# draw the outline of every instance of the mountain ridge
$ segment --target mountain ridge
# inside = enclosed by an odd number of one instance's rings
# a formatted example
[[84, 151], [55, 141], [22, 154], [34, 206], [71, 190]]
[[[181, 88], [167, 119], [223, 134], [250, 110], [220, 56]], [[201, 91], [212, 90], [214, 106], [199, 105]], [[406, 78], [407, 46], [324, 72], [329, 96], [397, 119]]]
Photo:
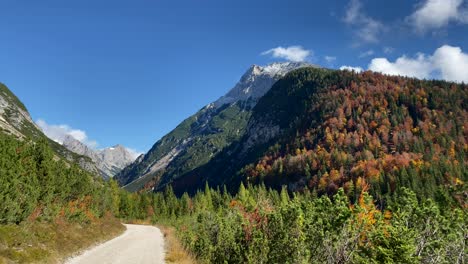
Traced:
[[64, 139], [62, 143], [63, 146], [77, 154], [89, 157], [96, 165], [101, 175], [106, 179], [112, 178], [125, 167], [132, 163], [136, 158], [123, 146], [119, 144], [112, 147], [96, 150], [77, 140], [71, 136], [67, 135]]
[[285, 62], [271, 64], [264, 67], [253, 64], [241, 77], [238, 83], [223, 96], [214, 102], [207, 105], [195, 114], [185, 120], [172, 131], [158, 141], [138, 162], [134, 162], [119, 173], [116, 177], [120, 184], [131, 190], [137, 190], [160, 181], [166, 182], [182, 174], [207, 162], [220, 151], [243, 134], [252, 109], [258, 100], [270, 89], [273, 84], [288, 72], [295, 69], [305, 67], [318, 67], [308, 63]]
[[[243, 137], [225, 149], [207, 163], [168, 183], [179, 196], [186, 192], [193, 194], [207, 183], [213, 187], [226, 185], [229, 190], [235, 193], [240, 183], [261, 184], [278, 189], [285, 185], [291, 191], [311, 191], [321, 194], [333, 195], [341, 187], [351, 199], [357, 199], [361, 190], [367, 190], [378, 199], [391, 194], [402, 186], [416, 191], [421, 198], [436, 197], [448, 187], [461, 202], [463, 194], [459, 189], [467, 179], [465, 154], [467, 149], [468, 130], [467, 95], [467, 85], [435, 80], [431, 81], [366, 72], [362, 73], [321, 69], [305, 68], [292, 71], [276, 83], [254, 108]], [[160, 186], [157, 190], [162, 190], [166, 186]]]

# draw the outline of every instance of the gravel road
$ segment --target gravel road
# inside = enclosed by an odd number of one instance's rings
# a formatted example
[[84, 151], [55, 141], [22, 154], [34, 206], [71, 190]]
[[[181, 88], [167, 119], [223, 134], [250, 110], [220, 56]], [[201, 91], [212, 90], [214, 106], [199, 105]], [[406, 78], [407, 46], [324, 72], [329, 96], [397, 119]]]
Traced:
[[164, 241], [162, 233], [158, 228], [152, 226], [136, 225], [124, 225], [128, 228], [122, 235], [91, 249], [86, 251], [81, 255], [68, 260], [65, 264], [107, 264], [160, 264], [164, 263]]

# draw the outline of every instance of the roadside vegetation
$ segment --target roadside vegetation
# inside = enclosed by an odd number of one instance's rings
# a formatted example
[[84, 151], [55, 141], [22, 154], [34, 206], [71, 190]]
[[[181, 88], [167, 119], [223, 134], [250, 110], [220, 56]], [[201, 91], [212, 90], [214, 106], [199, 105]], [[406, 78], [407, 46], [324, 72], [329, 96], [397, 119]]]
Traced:
[[[399, 189], [398, 193], [386, 200], [385, 208], [379, 207], [377, 201], [364, 189], [355, 203], [351, 202], [341, 188], [332, 196], [319, 196], [314, 192], [309, 192], [289, 194], [284, 187], [279, 193], [262, 185], [255, 187], [241, 185], [238, 193], [233, 196], [225, 191], [215, 190], [208, 187], [193, 197], [187, 195], [177, 198], [169, 187], [164, 193], [140, 195], [129, 195], [133, 210], [127, 217], [153, 218], [153, 222], [173, 226], [183, 247], [191, 252], [198, 263], [462, 263], [466, 262], [467, 212], [453, 201], [446, 207], [446, 200], [418, 199], [414, 192], [406, 188]], [[148, 211], [147, 215], [137, 214]], [[168, 256], [169, 260], [178, 256]]]
[[74, 223], [65, 221], [58, 221], [53, 223], [41, 222], [24, 222], [18, 225], [14, 224], [4, 225], [0, 225], [0, 263], [55, 263], [62, 262], [65, 258], [77, 253], [91, 246], [110, 239], [122, 233], [125, 229], [115, 217], [109, 215], [87, 224]]
[[104, 182], [84, 171], [77, 166], [58, 160], [46, 140], [35, 142], [25, 140], [20, 141], [13, 137], [0, 133], [0, 263], [57, 263], [68, 256], [99, 242], [104, 241], [119, 234], [124, 231], [124, 227], [117, 218], [121, 191], [115, 182]]
[[[115, 181], [105, 181], [82, 170], [78, 166], [63, 162], [57, 158], [47, 141], [21, 141], [0, 132], [0, 263], [58, 263], [73, 255], [94, 245], [112, 238], [124, 232], [125, 228], [121, 223], [150, 224], [154, 223], [154, 205], [149, 195], [132, 194], [120, 189]], [[175, 228], [167, 226], [160, 226], [165, 236], [167, 262], [172, 263], [196, 263], [175, 235]]]
[[172, 225], [167, 223], [163, 225], [158, 223], [157, 226], [160, 229], [164, 236], [165, 248], [166, 252], [165, 259], [166, 263], [183, 264], [193, 264], [197, 263], [196, 259], [191, 255], [186, 247], [181, 242], [176, 229]]

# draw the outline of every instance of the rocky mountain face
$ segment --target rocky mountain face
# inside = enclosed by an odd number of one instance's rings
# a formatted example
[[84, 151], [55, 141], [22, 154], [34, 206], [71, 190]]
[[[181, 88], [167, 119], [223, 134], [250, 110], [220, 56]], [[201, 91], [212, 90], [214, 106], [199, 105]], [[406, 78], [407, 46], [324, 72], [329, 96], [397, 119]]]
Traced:
[[224, 96], [203, 108], [194, 115], [185, 120], [178, 126], [154, 145], [150, 151], [120, 172], [115, 178], [130, 191], [134, 191], [144, 188], [158, 188], [207, 163], [223, 149], [241, 138], [244, 133], [253, 108], [261, 97], [265, 95], [273, 85], [277, 81], [290, 71], [300, 68], [313, 66], [305, 63], [284, 62], [286, 63], [274, 63], [264, 67], [256, 65], [251, 66], [236, 85]]
[[46, 140], [55, 152], [59, 158], [63, 158], [71, 162], [75, 162], [80, 165], [84, 169], [95, 174], [99, 171], [89, 157], [80, 155], [70, 151], [56, 142], [46, 137], [39, 127], [34, 122], [25, 106], [5, 85], [0, 83], [0, 132], [12, 135], [20, 139], [30, 139], [34, 141], [41, 140]]
[[65, 147], [71, 151], [78, 154], [89, 157], [95, 163], [101, 174], [105, 178], [110, 178], [114, 176], [119, 172], [125, 167], [132, 163], [135, 159], [133, 155], [124, 147], [122, 145], [118, 145], [100, 150], [95, 150], [91, 148], [79, 141], [70, 136], [66, 136], [62, 144]]
[[33, 121], [26, 108], [12, 92], [4, 85], [0, 83], [0, 129], [4, 132], [15, 136], [19, 138], [24, 138], [28, 136], [41, 136], [40, 130]]
[[216, 107], [220, 107], [227, 104], [231, 104], [239, 101], [250, 102], [250, 106], [254, 106], [258, 100], [260, 98], [265, 95], [277, 80], [293, 70], [303, 67], [311, 66], [310, 64], [299, 62], [288, 62], [286, 63], [274, 63], [264, 67], [256, 65], [252, 65], [246, 73], [241, 78], [234, 88], [233, 88], [224, 96], [223, 96], [212, 104]]

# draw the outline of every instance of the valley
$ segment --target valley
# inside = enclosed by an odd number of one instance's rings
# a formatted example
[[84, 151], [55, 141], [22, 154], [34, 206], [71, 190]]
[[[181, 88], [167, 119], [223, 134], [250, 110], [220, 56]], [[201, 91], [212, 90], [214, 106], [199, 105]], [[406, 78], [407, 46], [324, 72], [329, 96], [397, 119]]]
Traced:
[[[92, 234], [106, 223], [114, 230], [123, 230], [120, 222], [144, 221], [175, 228], [182, 253], [167, 253], [166, 260], [192, 254], [199, 263], [255, 263], [292, 261], [314, 263], [373, 262], [429, 263], [443, 257], [444, 262], [463, 263], [466, 228], [466, 147], [468, 115], [466, 111], [467, 86], [463, 84], [388, 76], [377, 73], [330, 70], [304, 64], [278, 63], [263, 67], [253, 65], [229, 93], [186, 120], [155, 144], [151, 150], [134, 161], [127, 149], [119, 145], [103, 150], [95, 150], [69, 136], [62, 141], [48, 139], [32, 121], [24, 105], [3, 85], [1, 95], [3, 122], [0, 143], [2, 152], [0, 197], [3, 206], [0, 212], [0, 262], [28, 262], [33, 259], [54, 262], [70, 256], [73, 251], [89, 247], [93, 241], [109, 238], [110, 233], [103, 231], [73, 247], [38, 246], [60, 238], [41, 239], [42, 232], [54, 223], [63, 228], [65, 241], [75, 241], [77, 227]], [[153, 227], [127, 225], [124, 234], [72, 259], [68, 263], [112, 262], [163, 263], [165, 251], [161, 232]], [[27, 238], [9, 239], [18, 225], [31, 226], [35, 246], [27, 251]], [[87, 167], [77, 160], [87, 160]]]
[[468, 0], [324, 0], [148, 1], [71, 1], [50, 0], [44, 1], [0, 1], [0, 264], [381, 264], [466, 264], [468, 260]]

